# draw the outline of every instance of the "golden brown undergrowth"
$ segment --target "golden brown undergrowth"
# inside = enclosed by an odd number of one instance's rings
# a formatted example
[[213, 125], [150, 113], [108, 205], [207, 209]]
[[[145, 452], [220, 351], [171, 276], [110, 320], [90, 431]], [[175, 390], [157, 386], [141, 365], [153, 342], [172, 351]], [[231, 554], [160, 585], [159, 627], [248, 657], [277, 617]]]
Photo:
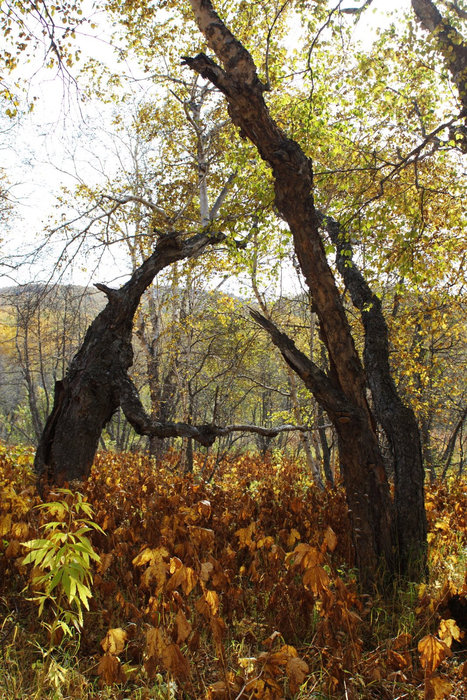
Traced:
[[[426, 498], [430, 529], [430, 582], [396, 588], [391, 600], [359, 595], [353, 570], [352, 549], [345, 499], [339, 488], [321, 492], [313, 487], [302, 466], [284, 458], [247, 455], [219, 468], [211, 485], [202, 481], [201, 472], [210, 473], [200, 457], [193, 476], [175, 473], [177, 455], [169, 455], [161, 469], [141, 454], [99, 454], [89, 481], [69, 488], [79, 490], [93, 509], [93, 520], [104, 530], [87, 533], [101, 561], [93, 569], [92, 599], [80, 633], [54, 638], [45, 681], [38, 696], [37, 683], [51, 641], [37, 614], [37, 570], [23, 563], [26, 541], [44, 536], [43, 524], [52, 519], [50, 510], [34, 508], [42, 502], [35, 489], [29, 454], [0, 447], [0, 623], [0, 697], [153, 698], [261, 699], [342, 697], [351, 699], [462, 698], [467, 695], [467, 669], [464, 638], [466, 581], [467, 491], [465, 480], [431, 486]], [[45, 501], [64, 500], [71, 505], [75, 494], [45, 494]], [[54, 614], [55, 607], [46, 603], [42, 623]]]

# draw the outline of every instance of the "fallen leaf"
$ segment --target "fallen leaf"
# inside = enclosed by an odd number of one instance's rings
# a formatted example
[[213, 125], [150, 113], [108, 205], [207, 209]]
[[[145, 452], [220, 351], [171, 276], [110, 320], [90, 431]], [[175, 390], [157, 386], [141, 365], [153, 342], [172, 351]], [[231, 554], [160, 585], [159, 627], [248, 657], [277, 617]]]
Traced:
[[162, 654], [162, 661], [166, 670], [177, 678], [184, 680], [188, 679], [190, 675], [190, 668], [187, 659], [185, 658], [177, 644], [172, 643], [165, 647]]
[[211, 505], [210, 501], [206, 499], [207, 500], [202, 500], [199, 502], [197, 507], [198, 509], [199, 514], [203, 517], [207, 519], [210, 517], [211, 513]]
[[208, 581], [214, 567], [212, 563], [210, 562], [204, 562], [201, 564], [200, 575], [200, 579], [205, 583]]
[[176, 616], [177, 636], [177, 644], [183, 643], [190, 635], [192, 630], [192, 626], [181, 609], [179, 609]]
[[263, 645], [269, 650], [270, 650], [275, 640], [279, 637], [281, 637], [281, 633], [277, 631], [274, 631], [267, 639], [263, 641]]
[[441, 620], [439, 628], [438, 633], [439, 638], [450, 648], [453, 640], [460, 641], [462, 636], [462, 633], [455, 620], [452, 619]]
[[166, 582], [167, 568], [167, 564], [160, 558], [150, 565], [143, 573], [141, 577], [141, 587], [144, 589], [151, 589], [154, 582], [156, 584], [154, 593], [157, 595], [162, 591]]
[[100, 561], [97, 570], [99, 574], [104, 574], [110, 566], [111, 563], [113, 559], [113, 554], [111, 553], [105, 553], [100, 555]]
[[123, 651], [127, 637], [127, 632], [121, 628], [116, 628], [108, 630], [105, 638], [101, 641], [101, 645], [105, 653], [117, 656]]
[[164, 650], [168, 645], [168, 641], [167, 641], [163, 632], [159, 627], [153, 627], [148, 629], [146, 635], [146, 652], [149, 657], [161, 657]]
[[412, 635], [407, 633], [403, 633], [396, 637], [392, 643], [392, 648], [395, 650], [404, 650], [408, 648], [412, 641]]
[[15, 539], [22, 541], [28, 538], [29, 530], [29, 525], [25, 522], [18, 522], [12, 525], [11, 532], [11, 536]]

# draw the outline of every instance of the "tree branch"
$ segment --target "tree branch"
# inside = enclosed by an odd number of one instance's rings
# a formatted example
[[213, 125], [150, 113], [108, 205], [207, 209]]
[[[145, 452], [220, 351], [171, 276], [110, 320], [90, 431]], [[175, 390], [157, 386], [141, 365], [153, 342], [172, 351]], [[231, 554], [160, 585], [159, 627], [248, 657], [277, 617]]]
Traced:
[[372, 4], [373, 0], [366, 0], [366, 2], [360, 7], [346, 8], [342, 8], [338, 11], [342, 14], [348, 14], [359, 15], [368, 7]]
[[132, 381], [127, 375], [121, 378], [120, 389], [120, 404], [126, 418], [138, 434], [161, 438], [174, 437], [191, 437], [204, 446], [211, 446], [216, 438], [235, 432], [248, 433], [254, 433], [273, 438], [280, 433], [297, 431], [306, 432], [313, 430], [320, 430], [331, 425], [313, 427], [309, 426], [298, 426], [287, 424], [270, 428], [249, 424], [235, 424], [224, 426], [218, 426], [214, 424], [192, 425], [181, 422], [168, 422], [164, 423], [152, 421], [145, 411], [141, 403], [137, 390]]
[[343, 394], [320, 368], [302, 352], [298, 349], [292, 340], [278, 329], [273, 322], [255, 310], [250, 309], [250, 314], [255, 321], [268, 332], [274, 345], [278, 348], [287, 363], [300, 377], [326, 411], [345, 419], [353, 412], [351, 407]]

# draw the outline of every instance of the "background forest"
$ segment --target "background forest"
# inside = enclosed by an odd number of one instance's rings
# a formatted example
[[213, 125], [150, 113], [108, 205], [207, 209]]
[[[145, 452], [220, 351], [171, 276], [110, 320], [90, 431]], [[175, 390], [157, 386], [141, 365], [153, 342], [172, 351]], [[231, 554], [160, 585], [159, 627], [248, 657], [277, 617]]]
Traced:
[[1, 4], [0, 138], [4, 159], [0, 174], [0, 470], [1, 597], [0, 664], [2, 697], [267, 698], [460, 698], [465, 696], [467, 611], [465, 568], [467, 545], [465, 466], [467, 439], [465, 226], [467, 127], [467, 10], [462, 2], [419, 0], [393, 3], [314, 0], [156, 1], [34, 3], [12, 0]]

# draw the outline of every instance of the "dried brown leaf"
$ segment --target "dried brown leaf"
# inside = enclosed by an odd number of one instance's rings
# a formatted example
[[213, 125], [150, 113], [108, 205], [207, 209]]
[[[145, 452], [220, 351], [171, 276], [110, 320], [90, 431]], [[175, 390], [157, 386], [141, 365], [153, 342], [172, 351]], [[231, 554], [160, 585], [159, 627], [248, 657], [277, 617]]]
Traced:
[[327, 527], [323, 541], [323, 545], [324, 551], [329, 550], [330, 552], [334, 552], [338, 542], [337, 536], [333, 530], [330, 526]]
[[318, 595], [328, 587], [329, 583], [329, 576], [323, 568], [319, 566], [313, 566], [306, 569], [303, 576], [303, 583], [305, 587], [309, 588], [313, 591], [314, 595]]
[[191, 633], [192, 629], [192, 625], [187, 619], [183, 611], [179, 609], [176, 616], [177, 636], [177, 644], [183, 643], [187, 639]]
[[117, 683], [125, 681], [125, 676], [120, 662], [115, 655], [105, 653], [101, 658], [98, 665], [97, 673], [105, 683], [110, 684]]
[[290, 689], [293, 695], [298, 692], [306, 677], [309, 671], [309, 668], [306, 662], [298, 657], [290, 657], [286, 666], [286, 671], [289, 681]]
[[452, 689], [452, 684], [446, 679], [440, 676], [433, 676], [426, 679], [425, 686], [425, 700], [444, 700], [450, 696]]

